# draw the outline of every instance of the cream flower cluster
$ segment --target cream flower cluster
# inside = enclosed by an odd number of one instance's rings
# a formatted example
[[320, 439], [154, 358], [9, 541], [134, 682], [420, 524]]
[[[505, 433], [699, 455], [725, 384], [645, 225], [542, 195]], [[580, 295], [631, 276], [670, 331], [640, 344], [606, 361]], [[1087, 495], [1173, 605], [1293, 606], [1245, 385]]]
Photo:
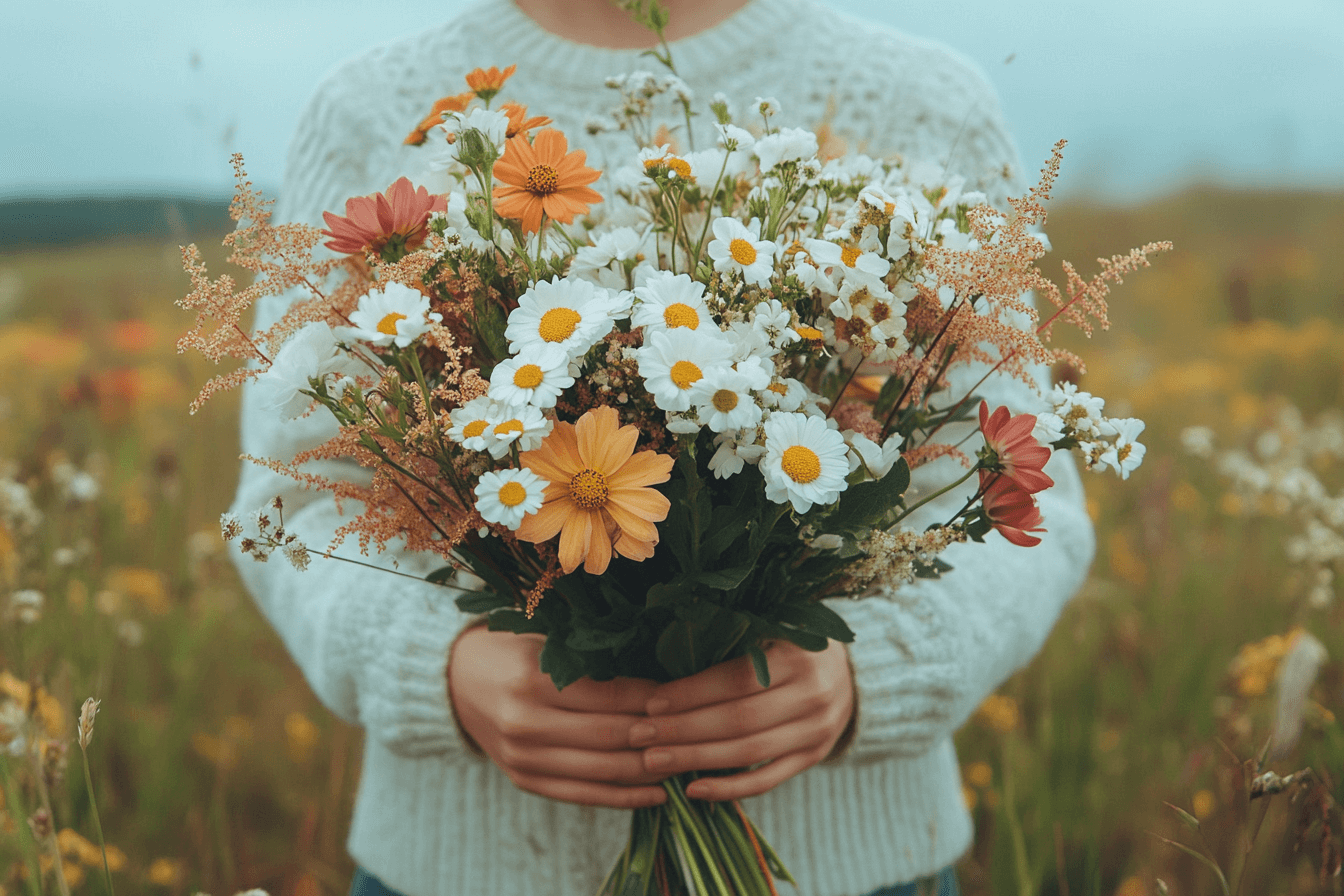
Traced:
[[1326, 481], [1338, 482], [1344, 459], [1344, 414], [1330, 410], [1308, 424], [1295, 406], [1284, 405], [1278, 409], [1273, 424], [1256, 434], [1249, 449], [1217, 450], [1213, 431], [1205, 427], [1189, 427], [1181, 433], [1181, 441], [1187, 452], [1204, 461], [1212, 461], [1217, 472], [1230, 483], [1233, 506], [1248, 514], [1265, 514], [1292, 519], [1295, 529], [1283, 540], [1287, 559], [1300, 566], [1308, 605], [1321, 609], [1334, 603], [1336, 571], [1344, 558], [1344, 491], [1332, 492]]
[[1045, 446], [1068, 440], [1074, 444], [1074, 450], [1087, 469], [1096, 472], [1112, 470], [1124, 480], [1140, 466], [1146, 453], [1146, 446], [1136, 440], [1145, 428], [1144, 422], [1136, 418], [1110, 418], [1103, 416], [1104, 399], [1083, 391], [1068, 382], [1054, 386], [1048, 398], [1052, 406], [1052, 412], [1038, 414], [1034, 435]]

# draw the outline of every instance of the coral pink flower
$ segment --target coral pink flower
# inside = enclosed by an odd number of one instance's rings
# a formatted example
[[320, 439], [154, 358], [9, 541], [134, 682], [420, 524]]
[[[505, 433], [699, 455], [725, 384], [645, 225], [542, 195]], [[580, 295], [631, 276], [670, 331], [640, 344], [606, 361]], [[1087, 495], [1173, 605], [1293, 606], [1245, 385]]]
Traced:
[[1039, 444], [1032, 434], [1036, 423], [1036, 415], [1026, 414], [1011, 416], [1006, 406], [998, 407], [991, 416], [986, 402], [982, 401], [979, 411], [980, 428], [988, 450], [994, 453], [995, 461], [987, 467], [1014, 481], [1030, 495], [1055, 485], [1053, 479], [1042, 471], [1051, 456], [1051, 449]]
[[415, 188], [406, 177], [401, 177], [383, 193], [347, 199], [344, 217], [324, 211], [324, 219], [330, 229], [321, 232], [333, 238], [324, 245], [335, 252], [358, 255], [368, 250], [380, 256], [386, 261], [395, 261], [422, 244], [427, 237], [427, 225], [431, 212], [447, 210], [444, 196], [430, 194], [424, 187]]
[[1018, 546], [1027, 547], [1038, 545], [1042, 539], [1027, 533], [1047, 531], [1041, 526], [1043, 518], [1033, 496], [1006, 475], [984, 470], [980, 470], [981, 487], [984, 491], [983, 501], [985, 513], [994, 527], [1010, 542]]

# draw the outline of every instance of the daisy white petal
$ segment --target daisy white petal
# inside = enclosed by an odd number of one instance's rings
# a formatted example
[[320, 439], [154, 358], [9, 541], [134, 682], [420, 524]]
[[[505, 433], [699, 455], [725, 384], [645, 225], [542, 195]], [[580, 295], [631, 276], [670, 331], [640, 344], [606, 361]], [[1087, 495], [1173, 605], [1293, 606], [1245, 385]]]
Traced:
[[394, 344], [402, 349], [427, 332], [433, 324], [441, 321], [441, 314], [429, 312], [429, 298], [415, 289], [394, 282], [379, 290], [372, 290], [360, 298], [357, 309], [348, 315], [352, 326], [338, 329], [336, 334], [344, 339], [362, 341], [381, 347]]
[[482, 475], [474, 491], [477, 498], [476, 509], [487, 522], [504, 525], [512, 530], [517, 530], [527, 514], [534, 514], [540, 509], [544, 501], [544, 491], [547, 481], [529, 469], [510, 469], [486, 472]]
[[507, 404], [531, 404], [541, 408], [553, 407], [562, 391], [574, 384], [574, 377], [569, 374], [570, 358], [558, 344], [532, 348], [523, 356], [515, 356], [497, 365], [491, 375], [490, 397]]
[[815, 505], [828, 505], [836, 501], [847, 486], [845, 477], [849, 471], [848, 449], [841, 433], [828, 427], [825, 419], [799, 414], [775, 413], [764, 424], [766, 454], [759, 465], [765, 479], [767, 499], [779, 503], [790, 502], [797, 513], [806, 513]]

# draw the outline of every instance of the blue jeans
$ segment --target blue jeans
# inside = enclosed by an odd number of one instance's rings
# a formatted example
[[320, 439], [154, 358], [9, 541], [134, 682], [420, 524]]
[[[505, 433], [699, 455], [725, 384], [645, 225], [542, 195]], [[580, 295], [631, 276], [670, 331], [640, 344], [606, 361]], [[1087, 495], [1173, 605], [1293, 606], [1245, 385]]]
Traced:
[[[883, 888], [868, 896], [960, 896], [954, 866], [948, 866], [936, 875], [911, 882]], [[350, 896], [402, 896], [385, 886], [376, 878], [362, 868], [357, 868], [351, 887]]]

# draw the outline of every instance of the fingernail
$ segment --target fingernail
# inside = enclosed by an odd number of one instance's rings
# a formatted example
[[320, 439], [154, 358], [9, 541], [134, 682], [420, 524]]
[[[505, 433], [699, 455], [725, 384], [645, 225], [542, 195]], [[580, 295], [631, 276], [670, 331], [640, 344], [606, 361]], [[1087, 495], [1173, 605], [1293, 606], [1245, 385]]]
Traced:
[[670, 752], [662, 750], [654, 750], [645, 753], [645, 764], [647, 769], [654, 770], [666, 767], [672, 763], [672, 756]]
[[656, 734], [656, 729], [652, 724], [646, 723], [640, 723], [635, 725], [630, 729], [629, 736], [632, 744], [639, 744], [648, 742], [653, 740]]
[[646, 703], [646, 713], [650, 715], [657, 715], [667, 710], [671, 703], [665, 698], [653, 698]]

